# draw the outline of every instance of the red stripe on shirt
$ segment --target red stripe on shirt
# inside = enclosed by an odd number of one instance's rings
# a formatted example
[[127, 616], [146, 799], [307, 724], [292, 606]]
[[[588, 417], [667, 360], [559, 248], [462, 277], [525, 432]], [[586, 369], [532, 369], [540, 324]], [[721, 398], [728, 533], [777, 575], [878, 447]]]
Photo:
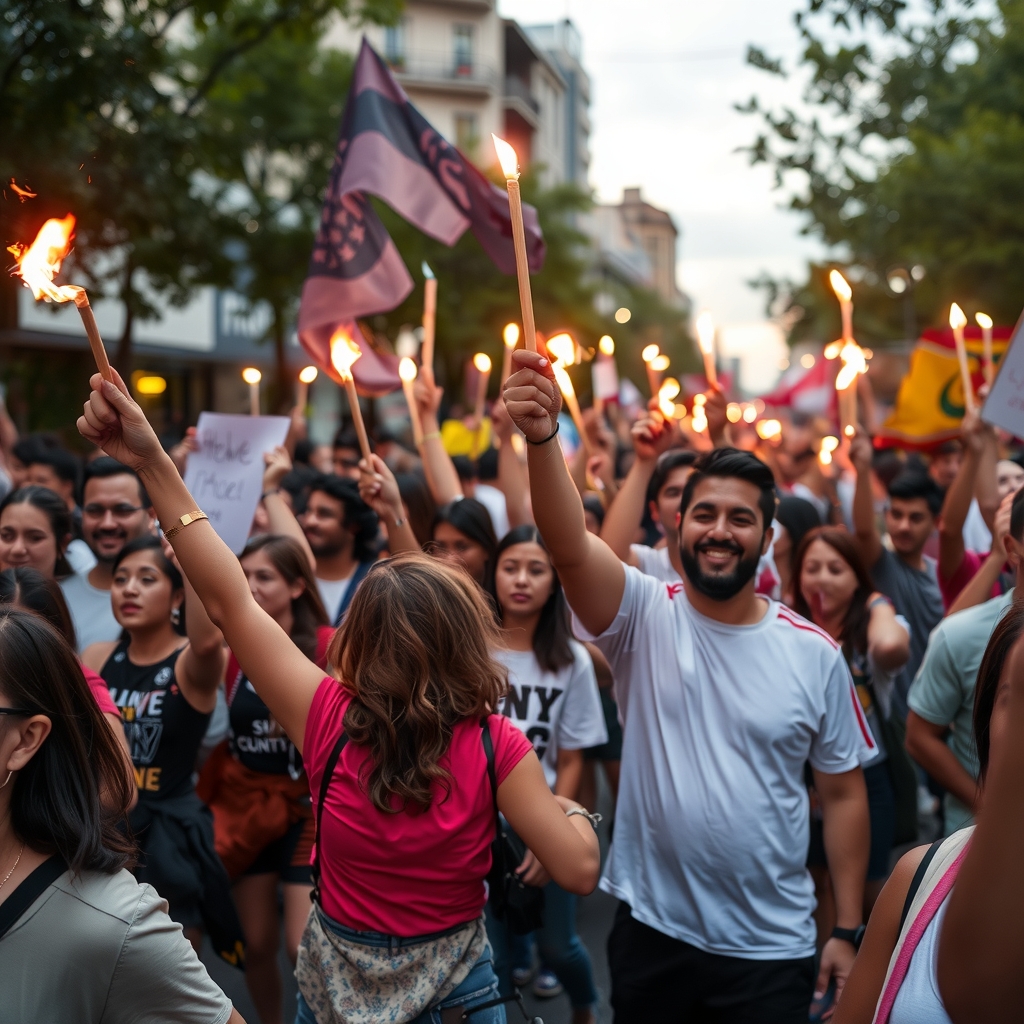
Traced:
[[864, 739], [870, 750], [876, 750], [876, 744], [872, 736], [863, 713], [863, 709], [852, 682], [850, 683], [850, 692], [854, 707], [857, 720]]
[[807, 620], [796, 616], [783, 606], [779, 606], [779, 618], [798, 629], [804, 630], [815, 634], [826, 640], [834, 649], [839, 650], [839, 644], [826, 632], [819, 627]]

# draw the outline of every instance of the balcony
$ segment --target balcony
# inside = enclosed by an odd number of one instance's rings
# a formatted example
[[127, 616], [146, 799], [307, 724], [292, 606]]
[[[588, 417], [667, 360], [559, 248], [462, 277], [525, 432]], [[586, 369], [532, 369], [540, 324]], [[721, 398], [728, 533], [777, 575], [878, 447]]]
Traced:
[[499, 81], [498, 73], [490, 66], [475, 60], [463, 60], [458, 62], [450, 55], [424, 55], [414, 54], [407, 57], [389, 57], [388, 62], [400, 83], [406, 88], [451, 92], [459, 94], [488, 97], [497, 92]]
[[535, 131], [539, 126], [540, 105], [531, 93], [528, 85], [516, 76], [506, 76], [504, 80], [504, 95], [503, 100], [505, 109], [514, 111]]

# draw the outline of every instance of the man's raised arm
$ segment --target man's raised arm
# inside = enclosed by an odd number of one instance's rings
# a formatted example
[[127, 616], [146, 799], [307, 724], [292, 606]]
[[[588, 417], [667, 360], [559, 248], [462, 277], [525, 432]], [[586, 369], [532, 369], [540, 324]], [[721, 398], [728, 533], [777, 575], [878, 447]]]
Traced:
[[621, 603], [625, 582], [625, 570], [617, 557], [603, 541], [587, 532], [581, 498], [570, 476], [557, 440], [556, 431], [561, 398], [549, 361], [538, 353], [518, 349], [512, 356], [516, 370], [504, 385], [504, 398], [509, 414], [528, 441], [528, 464], [535, 519], [559, 576], [570, 605], [587, 631], [595, 636], [603, 632], [612, 624]]

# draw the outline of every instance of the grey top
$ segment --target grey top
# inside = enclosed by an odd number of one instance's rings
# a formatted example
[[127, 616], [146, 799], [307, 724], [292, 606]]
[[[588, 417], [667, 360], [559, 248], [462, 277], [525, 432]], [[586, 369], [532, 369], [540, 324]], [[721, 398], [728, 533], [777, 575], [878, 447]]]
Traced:
[[178, 925], [167, 916], [167, 904], [149, 885], [140, 885], [126, 869], [112, 876], [88, 871], [74, 878], [66, 871], [42, 893], [0, 941], [0, 1023], [53, 1024], [60, 1021], [81, 1024], [225, 1024], [232, 1012], [232, 1004], [210, 977]]
[[118, 641], [122, 629], [113, 615], [110, 590], [100, 590], [89, 583], [87, 575], [75, 573], [61, 581], [60, 585], [74, 625], [79, 654], [93, 643]]
[[[1006, 594], [949, 616], [934, 630], [923, 661], [909, 693], [909, 708], [932, 725], [949, 726], [947, 745], [967, 772], [975, 779], [980, 771], [973, 736], [973, 715], [976, 678], [991, 635], [1012, 602], [1014, 590]], [[972, 823], [971, 810], [947, 793], [945, 799], [946, 835]]]
[[937, 574], [937, 565], [934, 559], [924, 556], [924, 571], [910, 567], [896, 554], [883, 547], [881, 554], [870, 571], [875, 587], [892, 601], [896, 611], [906, 619], [910, 628], [910, 655], [907, 664], [896, 680], [893, 695], [893, 705], [901, 720], [905, 720], [907, 712], [906, 695], [923, 659], [930, 634], [943, 617], [945, 611]]

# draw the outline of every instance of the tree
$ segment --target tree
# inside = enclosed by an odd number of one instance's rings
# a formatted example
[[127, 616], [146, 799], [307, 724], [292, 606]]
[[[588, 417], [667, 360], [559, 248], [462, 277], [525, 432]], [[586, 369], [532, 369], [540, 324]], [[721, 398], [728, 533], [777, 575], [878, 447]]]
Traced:
[[[879, 342], [904, 336], [911, 321], [942, 326], [951, 301], [957, 301], [970, 312], [982, 308], [1004, 324], [1016, 320], [1024, 293], [1024, 211], [1020, 203], [1020, 169], [1024, 162], [1024, 1], [1000, 0], [989, 16], [974, 15], [972, 0], [934, 0], [923, 10], [898, 0], [810, 0], [795, 21], [805, 43], [801, 64], [811, 73], [804, 97], [811, 113], [763, 108], [755, 97], [741, 109], [763, 118], [763, 130], [750, 148], [752, 162], [773, 165], [778, 187], [797, 185], [789, 206], [805, 216], [805, 231], [823, 240], [858, 281], [856, 314], [858, 335]], [[785, 282], [768, 282], [803, 310], [792, 337], [832, 338], [839, 333], [838, 311], [824, 280], [826, 266], [811, 266], [807, 282], [787, 289]], [[782, 64], [752, 46], [747, 59], [770, 74], [785, 74]], [[834, 43], [823, 39], [828, 24]]]
[[[211, 212], [196, 156], [213, 145], [218, 128], [205, 113], [210, 96], [227, 73], [256, 48], [274, 39], [315, 41], [334, 17], [356, 17], [363, 21], [394, 22], [402, 0], [144, 0], [7, 0], [0, 23], [0, 173], [39, 194], [39, 200], [17, 205], [10, 190], [0, 208], [0, 230], [6, 243], [31, 238], [46, 217], [73, 211], [79, 220], [74, 261], [91, 288], [112, 294], [124, 304], [125, 318], [116, 360], [121, 370], [128, 370], [134, 320], [159, 316], [160, 302], [184, 303], [199, 282], [229, 277], [232, 262], [210, 230], [221, 222]], [[16, 313], [16, 283], [5, 279], [0, 286], [0, 326], [12, 327]]]

